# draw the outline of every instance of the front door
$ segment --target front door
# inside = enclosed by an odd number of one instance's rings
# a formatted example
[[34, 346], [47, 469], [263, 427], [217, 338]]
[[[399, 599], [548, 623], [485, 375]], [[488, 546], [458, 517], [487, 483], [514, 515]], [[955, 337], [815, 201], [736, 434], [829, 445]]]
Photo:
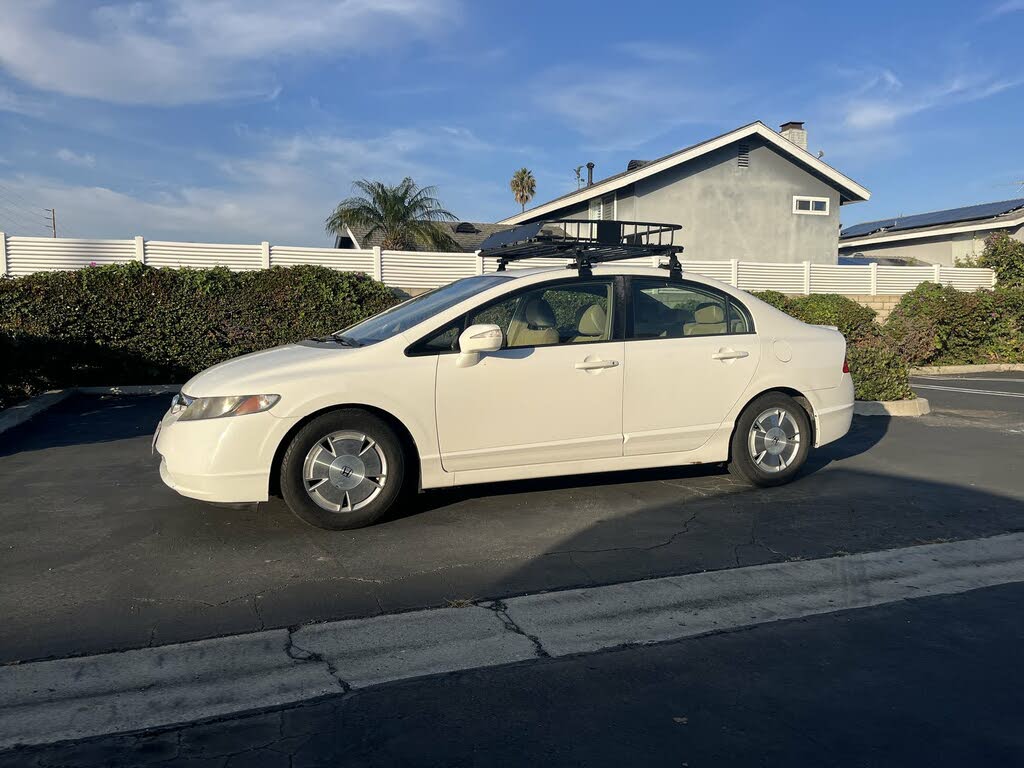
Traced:
[[750, 382], [758, 363], [761, 348], [748, 314], [733, 298], [701, 284], [656, 278], [632, 278], [630, 290], [631, 321], [625, 348], [625, 371], [623, 409], [624, 455], [640, 455], [693, 450], [702, 446], [717, 431]]
[[472, 313], [462, 321], [461, 328], [480, 322], [500, 324], [507, 340], [500, 351], [483, 355], [475, 366], [456, 368], [457, 353], [439, 355], [435, 393], [437, 425], [442, 464], [446, 471], [461, 471], [622, 456], [623, 341], [615, 340], [617, 323], [614, 278], [578, 278], [530, 288]]

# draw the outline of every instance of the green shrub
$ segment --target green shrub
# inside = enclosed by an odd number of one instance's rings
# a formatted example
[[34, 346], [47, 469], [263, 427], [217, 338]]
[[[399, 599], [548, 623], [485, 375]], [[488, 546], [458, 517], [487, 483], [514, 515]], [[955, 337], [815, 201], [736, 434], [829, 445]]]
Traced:
[[894, 346], [904, 361], [911, 366], [922, 366], [932, 360], [940, 349], [938, 339], [938, 327], [935, 320], [927, 317], [911, 318], [900, 315], [890, 315], [884, 327], [884, 333]]
[[849, 342], [874, 333], [874, 321], [876, 315], [874, 311], [844, 296], [836, 294], [815, 294], [807, 296], [793, 297], [789, 298], [789, 314], [807, 323], [836, 326]]
[[790, 311], [790, 300], [788, 296], [780, 292], [772, 290], [760, 291], [752, 292], [753, 295], [762, 301], [788, 314], [792, 314]]
[[1016, 239], [1005, 232], [995, 232], [986, 239], [984, 251], [977, 260], [977, 266], [991, 268], [996, 273], [998, 285], [1004, 288], [1024, 288], [1024, 242]]
[[[1017, 362], [1024, 359], [1024, 289], [1004, 288], [994, 291], [961, 292], [951, 287], [930, 283], [924, 283], [904, 296], [888, 318], [884, 332], [904, 353], [911, 364], [966, 364], [996, 362]], [[918, 354], [910, 354], [909, 349], [915, 349]], [[913, 333], [920, 337], [914, 341]]]
[[897, 400], [914, 398], [914, 394], [910, 388], [908, 367], [893, 344], [882, 335], [865, 336], [847, 347], [847, 357], [854, 383], [856, 400]]
[[0, 281], [0, 353], [4, 354], [5, 372], [0, 380], [0, 398], [13, 399], [49, 387], [98, 384], [179, 382], [218, 362], [245, 353], [337, 330], [395, 304], [396, 298], [389, 288], [361, 274], [339, 272], [318, 266], [301, 266], [235, 273], [225, 269], [154, 269], [135, 262], [64, 272], [46, 272]]

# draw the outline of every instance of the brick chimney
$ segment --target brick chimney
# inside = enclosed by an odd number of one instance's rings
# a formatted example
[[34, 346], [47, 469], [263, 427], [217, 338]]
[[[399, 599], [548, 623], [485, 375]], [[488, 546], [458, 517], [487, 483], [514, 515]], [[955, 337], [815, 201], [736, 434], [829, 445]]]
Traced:
[[804, 122], [790, 121], [781, 125], [779, 131], [780, 135], [805, 150], [807, 149], [807, 132], [804, 127]]

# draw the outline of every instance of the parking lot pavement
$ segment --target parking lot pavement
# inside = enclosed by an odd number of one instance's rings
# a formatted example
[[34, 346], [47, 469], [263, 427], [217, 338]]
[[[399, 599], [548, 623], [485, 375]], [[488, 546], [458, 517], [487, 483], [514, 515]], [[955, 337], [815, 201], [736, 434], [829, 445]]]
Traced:
[[1006, 429], [1024, 433], [1024, 371], [1011, 372], [992, 372], [972, 374], [951, 374], [914, 376], [911, 380], [912, 387], [917, 394], [928, 399], [933, 411], [949, 415], [954, 418], [979, 419], [983, 421], [1004, 421]]
[[0, 768], [161, 765], [243, 766], [591, 766], [905, 766], [1011, 766], [1024, 764], [1024, 734], [1018, 725], [1024, 701], [1024, 668], [1019, 658], [1024, 636], [1024, 584], [1010, 585], [771, 624], [670, 643], [416, 679], [272, 710], [141, 734], [114, 736], [0, 753]]
[[804, 475], [783, 489], [757, 490], [738, 484], [719, 467], [698, 467], [503, 484], [424, 494], [397, 517], [369, 529], [330, 533], [302, 525], [280, 502], [241, 508], [213, 507], [179, 497], [159, 482], [156, 460], [148, 453], [151, 431], [167, 404], [167, 397], [81, 397], [65, 403], [0, 440], [0, 661], [36, 659], [133, 647], [516, 594], [997, 534], [1024, 528], [1024, 475], [1018, 470], [1023, 414], [1000, 409], [1020, 399], [995, 397], [997, 404], [936, 402], [936, 414], [918, 419], [858, 418], [848, 438], [814, 453]]

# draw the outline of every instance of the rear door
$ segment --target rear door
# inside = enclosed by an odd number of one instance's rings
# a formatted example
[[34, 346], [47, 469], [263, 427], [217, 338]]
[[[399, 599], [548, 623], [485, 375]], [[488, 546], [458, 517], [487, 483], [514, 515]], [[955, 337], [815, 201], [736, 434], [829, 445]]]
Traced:
[[623, 406], [624, 456], [696, 450], [715, 433], [750, 382], [759, 361], [760, 345], [746, 308], [727, 295], [702, 284], [672, 279], [634, 277], [629, 280]]

